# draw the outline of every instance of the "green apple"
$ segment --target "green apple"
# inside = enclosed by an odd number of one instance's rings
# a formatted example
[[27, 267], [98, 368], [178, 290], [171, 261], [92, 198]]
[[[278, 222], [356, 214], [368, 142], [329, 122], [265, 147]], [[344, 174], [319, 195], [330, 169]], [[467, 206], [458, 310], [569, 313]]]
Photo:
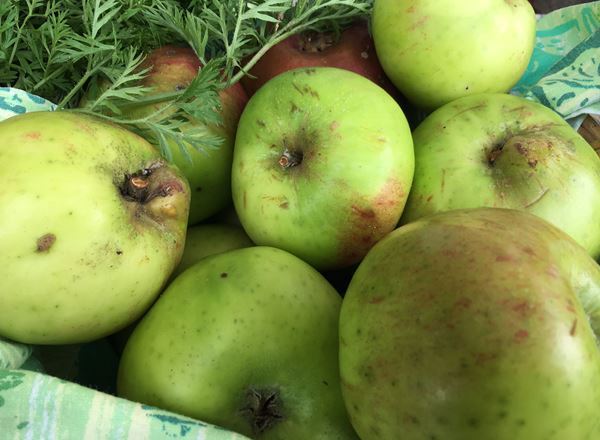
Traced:
[[543, 105], [519, 97], [503, 94], [481, 94], [462, 98], [444, 106], [427, 117], [413, 133], [416, 163], [414, 180], [401, 221], [405, 223], [436, 212], [462, 208], [499, 207], [526, 210], [543, 218], [568, 233], [594, 257], [600, 256], [600, 159], [590, 145], [558, 115]]
[[427, 217], [396, 229], [374, 246], [358, 267], [344, 299], [340, 319], [340, 364], [343, 394], [353, 424], [361, 439], [520, 440], [594, 440], [600, 438], [598, 411], [600, 404], [600, 268], [590, 256], [566, 234], [538, 217], [522, 211], [497, 208], [448, 211]]
[[414, 156], [410, 129], [401, 108], [382, 88], [358, 74], [337, 68], [317, 67], [291, 70], [274, 77], [259, 89], [246, 106], [239, 123], [234, 152], [232, 175], [233, 201], [241, 223], [254, 243], [286, 249], [320, 270], [346, 267], [358, 262], [377, 241], [395, 227], [405, 205], [414, 172]]
[[167, 409], [212, 423], [254, 438], [289, 440], [331, 440], [356, 438], [348, 419], [341, 394], [338, 363], [338, 324], [341, 298], [319, 273], [305, 262], [282, 250], [268, 247], [251, 247], [226, 252], [204, 258], [175, 279], [135, 329], [124, 350], [118, 374], [117, 392], [126, 398]]
[[190, 195], [188, 184], [177, 169], [163, 160], [157, 150], [142, 138], [120, 127], [74, 113], [59, 111], [30, 113], [10, 118], [0, 123], [0, 159], [2, 163], [0, 203], [0, 335], [20, 342], [43, 344], [65, 344], [94, 340], [120, 329], [139, 317], [155, 299], [180, 259], [184, 246]]
[[534, 11], [528, 0], [404, 0], [375, 0], [372, 15], [373, 37], [377, 54], [385, 72], [397, 88], [411, 101], [422, 108], [433, 109], [453, 100], [472, 93], [505, 92], [517, 83], [527, 67], [535, 44], [536, 20]]
[[200, 260], [208, 256], [239, 248], [253, 246], [253, 244], [245, 232], [242, 227], [226, 224], [202, 224], [190, 227], [187, 230], [185, 245], [181, 261], [171, 277], [174, 278], [191, 266]]
[[[220, 91], [222, 124], [207, 127], [211, 132], [223, 138], [223, 143], [216, 149], [205, 148], [203, 152], [195, 149], [191, 145], [187, 145], [188, 158], [175, 142], [170, 142], [172, 157], [171, 161], [176, 164], [188, 180], [191, 190], [191, 203], [188, 223], [193, 226], [206, 219], [231, 204], [231, 165], [237, 124], [242, 111], [247, 101], [247, 95], [239, 83]], [[197, 75], [202, 65], [192, 48], [167, 45], [156, 49], [149, 53], [141, 68], [149, 68], [150, 72], [142, 81], [143, 85], [153, 88], [149, 96], [186, 88]], [[129, 107], [126, 113], [133, 117], [145, 117], [157, 110], [164, 108], [165, 101], [147, 105]], [[191, 121], [188, 126], [191, 130], [202, 123], [198, 121]]]

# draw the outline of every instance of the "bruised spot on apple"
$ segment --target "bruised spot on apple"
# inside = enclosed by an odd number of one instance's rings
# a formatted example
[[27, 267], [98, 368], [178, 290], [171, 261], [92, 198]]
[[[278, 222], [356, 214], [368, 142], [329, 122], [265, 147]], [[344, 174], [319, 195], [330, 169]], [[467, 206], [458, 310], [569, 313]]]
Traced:
[[[119, 126], [73, 112], [56, 111], [52, 112], [34, 112], [12, 117], [0, 123], [0, 149], [6, 169], [0, 173], [5, 191], [0, 193], [0, 240], [4, 247], [0, 259], [0, 336], [20, 342], [38, 344], [69, 344], [94, 340], [119, 330], [139, 317], [154, 300], [181, 257], [185, 240], [190, 194], [187, 182], [178, 169], [164, 161], [157, 149], [140, 137]], [[33, 126], [42, 134], [39, 138], [26, 138], [22, 134], [30, 132]]]
[[52, 246], [56, 240], [56, 236], [52, 233], [46, 233], [37, 239], [36, 246], [36, 252], [40, 253], [49, 251], [49, 250]]
[[[280, 247], [299, 256], [320, 269], [332, 269], [346, 267], [358, 262], [372, 245], [395, 227], [404, 206], [411, 183], [414, 163], [410, 131], [401, 108], [385, 91], [361, 76], [346, 70], [321, 67], [295, 70], [281, 74], [267, 83], [252, 98], [243, 114], [238, 127], [232, 172], [232, 188], [234, 204], [242, 225], [255, 243]], [[290, 95], [295, 96], [291, 112], [288, 99]]]
[[454, 209], [484, 207], [494, 207], [526, 210], [549, 221], [569, 234], [594, 256], [600, 256], [600, 159], [590, 145], [557, 114], [540, 104], [507, 94], [482, 94], [461, 98], [443, 106], [428, 116], [413, 132], [416, 162], [415, 175], [401, 223], [405, 224], [429, 214]]

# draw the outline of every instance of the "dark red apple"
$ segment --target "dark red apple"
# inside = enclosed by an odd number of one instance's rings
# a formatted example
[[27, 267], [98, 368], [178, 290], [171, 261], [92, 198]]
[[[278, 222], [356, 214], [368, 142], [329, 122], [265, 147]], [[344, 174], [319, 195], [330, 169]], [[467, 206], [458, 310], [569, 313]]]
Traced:
[[367, 23], [361, 20], [343, 31], [337, 38], [334, 32], [306, 32], [294, 35], [284, 40], [267, 51], [251, 69], [241, 82], [248, 95], [252, 96], [263, 84], [276, 75], [300, 67], [337, 67], [355, 72], [373, 81], [396, 98], [397, 92], [385, 75], [376, 55], [372, 39], [369, 33]]

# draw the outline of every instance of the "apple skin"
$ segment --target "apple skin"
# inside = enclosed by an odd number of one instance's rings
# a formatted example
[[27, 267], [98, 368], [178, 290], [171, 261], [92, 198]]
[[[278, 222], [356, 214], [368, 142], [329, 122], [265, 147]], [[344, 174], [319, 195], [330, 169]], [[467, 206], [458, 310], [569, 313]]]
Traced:
[[401, 2], [394, 0], [375, 0], [372, 15], [373, 37], [377, 54], [385, 72], [395, 86], [411, 101], [417, 106], [431, 110], [460, 97], [474, 93], [505, 92], [517, 83], [527, 67], [534, 47], [536, 22], [535, 13], [527, 0], [482, 0], [475, 2], [468, 0], [408, 0]]
[[[179, 167], [188, 180], [192, 191], [189, 219], [189, 225], [196, 225], [231, 204], [231, 166], [237, 123], [248, 98], [241, 85], [238, 83], [220, 91], [222, 124], [208, 127], [213, 133], [223, 138], [224, 142], [216, 149], [207, 149], [203, 152], [195, 150], [190, 144], [187, 149], [193, 161], [188, 160], [175, 142], [170, 142], [173, 162]], [[154, 88], [148, 96], [187, 88], [197, 74], [202, 65], [192, 48], [167, 45], [151, 51], [140, 68], [152, 68], [142, 82], [146, 86]], [[128, 110], [128, 114], [135, 117], [144, 117], [161, 108], [166, 104], [160, 103], [140, 106]], [[201, 122], [191, 121], [190, 128], [197, 126]]]
[[181, 260], [171, 277], [174, 278], [191, 266], [200, 260], [208, 256], [239, 248], [249, 247], [254, 245], [243, 229], [242, 227], [226, 224], [202, 224], [190, 227], [187, 230], [185, 246]]
[[359, 21], [342, 31], [337, 39], [333, 33], [323, 32], [319, 33], [311, 32], [292, 35], [267, 51], [240, 81], [248, 96], [252, 96], [257, 90], [269, 80], [278, 74], [301, 67], [337, 67], [355, 72], [371, 80], [383, 88], [392, 96], [397, 96], [397, 91], [386, 76], [378, 60], [366, 21]]
[[600, 271], [596, 262], [567, 235], [543, 220], [526, 212], [496, 208], [480, 208], [447, 212], [424, 218], [395, 230], [374, 246], [357, 269], [344, 299], [340, 319], [340, 363], [343, 395], [353, 424], [361, 439], [528, 440], [562, 439], [589, 440], [599, 439], [598, 409], [600, 405]]
[[90, 341], [114, 332], [137, 319], [151, 304], [180, 260], [184, 247], [190, 196], [188, 184], [177, 168], [167, 163], [153, 146], [140, 137], [120, 127], [75, 113], [59, 111], [29, 113], [0, 122], [0, 155], [3, 165], [0, 175], [4, 186], [0, 196], [0, 238], [3, 250], [0, 254], [0, 335], [19, 342], [39, 344], [64, 344]]
[[414, 167], [414, 155], [410, 130], [401, 108], [384, 90], [358, 74], [342, 69], [321, 67], [297, 69], [278, 75], [262, 87], [250, 100], [243, 113], [238, 126], [232, 170], [232, 192], [235, 209], [245, 230], [254, 243], [282, 248], [301, 258], [321, 271], [350, 266], [359, 261], [373, 244], [397, 225], [410, 188]]
[[[118, 373], [118, 393], [126, 398], [178, 412], [254, 438], [289, 440], [317, 440], [356, 439], [345, 410], [339, 383], [338, 354], [338, 322], [341, 299], [337, 293], [315, 269], [287, 252], [271, 247], [251, 247], [226, 252], [203, 259], [183, 273], [171, 284], [135, 329], [125, 348]], [[252, 419], [247, 408], [268, 396], [271, 391], [277, 396], [267, 407], [283, 416], [279, 420], [269, 417], [262, 420]]]
[[557, 114], [543, 105], [515, 96], [504, 94], [482, 94], [462, 98], [445, 105], [428, 116], [413, 133], [416, 166], [413, 183], [401, 222], [406, 223], [436, 212], [463, 208], [496, 207], [526, 210], [543, 218], [568, 233], [594, 257], [600, 256], [600, 159], [590, 145]]

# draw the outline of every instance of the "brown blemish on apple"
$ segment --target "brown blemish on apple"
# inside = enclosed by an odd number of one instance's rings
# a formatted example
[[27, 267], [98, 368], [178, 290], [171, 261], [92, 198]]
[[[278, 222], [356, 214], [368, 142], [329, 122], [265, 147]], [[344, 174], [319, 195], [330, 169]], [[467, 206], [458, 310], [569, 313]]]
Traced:
[[395, 228], [401, 213], [405, 199], [405, 193], [402, 185], [396, 178], [390, 178], [382, 187], [379, 192], [373, 199], [370, 204], [364, 203], [355, 203], [350, 206], [347, 228], [339, 236], [340, 247], [339, 254], [339, 267], [348, 266], [359, 261], [374, 244], [386, 234]]
[[468, 298], [460, 298], [454, 302], [454, 307], [464, 309], [469, 309], [472, 303], [472, 300]]
[[413, 5], [408, 8], [407, 8], [406, 12], [409, 13], [414, 13], [415, 11], [415, 5]]
[[557, 266], [553, 264], [551, 264], [546, 271], [547, 274], [553, 278], [557, 278], [560, 274], [560, 272]]
[[294, 113], [299, 112], [300, 109], [299, 108], [293, 101], [291, 104], [290, 111], [290, 113]]
[[329, 130], [332, 131], [334, 131], [338, 129], [340, 125], [341, 124], [337, 121], [333, 121], [329, 126]]
[[514, 261], [515, 259], [514, 257], [510, 255], [504, 254], [505, 255], [500, 255], [496, 256], [495, 261], [500, 262], [507, 262]]
[[569, 332], [570, 336], [574, 337], [576, 335], [577, 327], [577, 319], [575, 319], [572, 324]]
[[306, 93], [313, 97], [317, 99], [321, 98], [320, 97], [317, 91], [307, 85], [305, 85], [302, 90]]
[[410, 27], [411, 30], [414, 30], [418, 28], [423, 26], [428, 21], [430, 17], [428, 16], [422, 16], [422, 17], [412, 24]]
[[262, 120], [261, 121], [260, 119], [256, 121], [259, 126], [263, 128], [266, 127], [266, 123]]
[[55, 234], [51, 233], [47, 233], [38, 238], [36, 244], [36, 252], [39, 253], [45, 252], [49, 251], [49, 250], [55, 242], [56, 238]]
[[497, 359], [498, 355], [497, 353], [489, 353], [481, 352], [475, 354], [475, 363], [478, 365], [484, 365], [488, 363]]
[[487, 103], [482, 103], [462, 109], [457, 113], [453, 115], [449, 118], [446, 120], [448, 121], [463, 114], [463, 113], [470, 112], [477, 110], [482, 109], [487, 107]]
[[375, 219], [376, 215], [374, 211], [370, 208], [361, 208], [356, 205], [352, 205], [351, 210], [362, 219], [367, 220]]
[[522, 342], [528, 338], [529, 337], [529, 333], [527, 330], [521, 329], [514, 334], [515, 341], [518, 343]]
[[372, 298], [367, 302], [370, 304], [377, 304], [381, 303], [384, 299], [384, 298], [380, 296]]
[[288, 209], [289, 205], [289, 203], [290, 202], [286, 201], [279, 204], [280, 209], [281, 208], [284, 209]]
[[522, 249], [525, 254], [532, 256], [536, 256], [536, 254], [534, 250], [530, 247], [527, 246]]
[[37, 131], [31, 131], [33, 132], [28, 132], [24, 134], [24, 137], [28, 139], [34, 140], [38, 140], [41, 136], [41, 133]]
[[302, 89], [297, 83], [293, 81], [292, 84], [292, 85], [296, 91], [302, 95], [304, 95], [304, 93]]

